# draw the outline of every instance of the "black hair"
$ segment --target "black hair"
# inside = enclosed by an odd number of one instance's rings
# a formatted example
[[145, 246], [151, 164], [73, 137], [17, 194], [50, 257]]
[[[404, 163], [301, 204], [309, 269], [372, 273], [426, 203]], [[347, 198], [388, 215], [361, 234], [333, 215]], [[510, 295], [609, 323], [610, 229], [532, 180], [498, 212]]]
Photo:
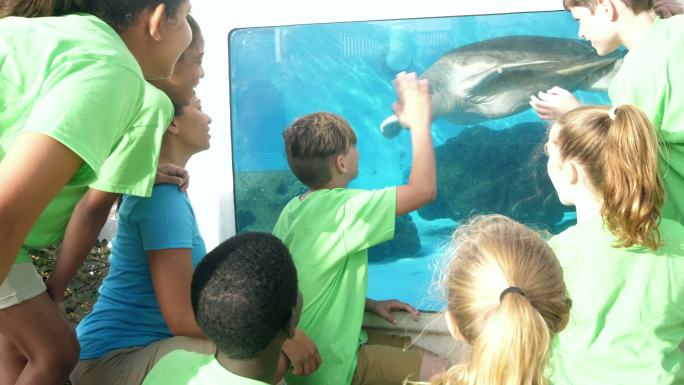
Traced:
[[192, 34], [192, 39], [189, 46], [190, 47], [194, 46], [200, 39], [203, 39], [203, 37], [200, 26], [199, 25], [195, 18], [189, 14], [187, 16], [187, 21], [190, 27]]
[[100, 18], [106, 22], [116, 30], [120, 32], [124, 30], [135, 22], [140, 13], [147, 9], [154, 7], [160, 4], [166, 4], [165, 14], [169, 19], [173, 19], [176, 15], [180, 6], [188, 0], [87, 0], [84, 11], [92, 14]]
[[193, 309], [199, 327], [217, 346], [220, 351], [230, 358], [239, 359], [246, 359], [255, 357], [269, 345], [278, 334], [286, 329], [297, 301], [298, 289], [296, 270], [287, 247], [277, 238], [271, 234], [254, 232], [234, 236], [221, 244], [205, 256], [195, 269], [192, 281], [191, 297]]
[[58, 16], [79, 12], [91, 13], [108, 23], [111, 27], [120, 32], [134, 23], [142, 11], [160, 4], [166, 4], [166, 16], [171, 19], [177, 14], [178, 9], [186, 0], [1, 0], [0, 5], [0, 18], [10, 16], [33, 17]]
[[185, 106], [182, 105], [174, 102], [172, 102], [174, 112], [173, 116], [176, 117], [180, 116], [183, 114]]
[[33, 17], [59, 16], [83, 10], [83, 1], [75, 0], [2, 0], [0, 3], [0, 18], [11, 16]]

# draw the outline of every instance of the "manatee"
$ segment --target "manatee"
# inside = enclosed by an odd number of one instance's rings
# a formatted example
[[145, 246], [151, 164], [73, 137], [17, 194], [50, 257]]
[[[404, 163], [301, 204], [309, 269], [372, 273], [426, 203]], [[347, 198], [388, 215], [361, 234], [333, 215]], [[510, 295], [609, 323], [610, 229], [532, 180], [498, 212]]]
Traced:
[[[473, 125], [487, 120], [505, 117], [519, 112], [527, 108], [530, 95], [557, 86], [573, 91], [578, 89], [605, 90], [608, 83], [607, 78], [611, 78], [620, 66], [624, 52], [617, 52], [608, 56], [599, 57], [589, 43], [576, 39], [558, 38], [538, 36], [509, 36], [482, 41], [456, 48], [440, 58], [420, 76], [429, 80], [432, 99], [432, 119], [445, 118], [454, 124]], [[402, 128], [393, 114], [381, 123], [381, 130], [386, 137], [396, 136]]]

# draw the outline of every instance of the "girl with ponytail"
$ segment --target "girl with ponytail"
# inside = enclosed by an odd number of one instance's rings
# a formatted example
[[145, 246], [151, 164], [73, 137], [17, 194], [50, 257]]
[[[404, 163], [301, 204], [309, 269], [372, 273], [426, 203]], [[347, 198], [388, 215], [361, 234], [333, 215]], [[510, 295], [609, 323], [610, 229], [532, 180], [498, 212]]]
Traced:
[[567, 295], [561, 268], [552, 250], [538, 234], [523, 225], [503, 216], [493, 215], [476, 218], [456, 231], [449, 254], [450, 261], [441, 281], [447, 300], [447, 311], [445, 315], [449, 329], [455, 338], [464, 340], [471, 348], [470, 359], [449, 369], [435, 383], [441, 385], [547, 385], [545, 371], [551, 348], [552, 337], [563, 329], [567, 322], [571, 302]]
[[561, 116], [550, 129], [545, 149], [548, 156], [548, 173], [562, 204], [576, 206], [577, 224], [549, 240], [563, 268], [565, 281], [574, 304], [568, 328], [559, 335], [557, 347], [554, 351], [552, 381], [555, 385], [578, 384], [664, 385], [684, 383], [684, 356], [678, 345], [684, 340], [684, 227], [677, 222], [659, 217], [665, 196], [658, 168], [658, 143], [648, 117], [635, 106], [623, 105], [618, 107], [592, 106], [580, 107]]

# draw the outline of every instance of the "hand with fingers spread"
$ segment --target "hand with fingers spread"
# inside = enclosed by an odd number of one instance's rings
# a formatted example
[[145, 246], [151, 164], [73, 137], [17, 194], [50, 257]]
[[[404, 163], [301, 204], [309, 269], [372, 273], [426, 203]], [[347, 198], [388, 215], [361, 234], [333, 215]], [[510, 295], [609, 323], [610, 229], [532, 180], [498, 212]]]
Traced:
[[173, 184], [179, 186], [180, 191], [185, 192], [189, 185], [189, 180], [190, 176], [186, 169], [183, 168], [170, 163], [167, 163], [158, 165], [155, 183], [158, 184]]
[[283, 351], [290, 363], [292, 370], [292, 374], [297, 375], [306, 376], [315, 372], [320, 366], [322, 361], [316, 345], [313, 340], [297, 328], [294, 337], [285, 341], [283, 347]]
[[428, 81], [427, 79], [419, 79], [415, 73], [410, 73], [402, 72], [398, 74], [393, 82], [397, 95], [397, 100], [392, 106], [393, 111], [402, 126], [414, 129], [424, 127], [430, 127], [431, 117], [431, 100]]
[[385, 319], [392, 324], [398, 323], [391, 313], [393, 311], [404, 311], [412, 314], [414, 321], [418, 321], [421, 312], [418, 311], [409, 304], [396, 300], [389, 300], [377, 301], [367, 298], [366, 301], [365, 310], [373, 313]]
[[555, 120], [561, 115], [580, 106], [579, 102], [571, 92], [562, 88], [556, 86], [545, 92], [541, 91], [539, 92], [538, 96], [532, 95], [529, 103], [541, 119], [548, 120]]
[[684, 5], [680, 1], [676, 0], [656, 0], [654, 4], [654, 9], [657, 15], [662, 19], [666, 19], [672, 16], [684, 13]]

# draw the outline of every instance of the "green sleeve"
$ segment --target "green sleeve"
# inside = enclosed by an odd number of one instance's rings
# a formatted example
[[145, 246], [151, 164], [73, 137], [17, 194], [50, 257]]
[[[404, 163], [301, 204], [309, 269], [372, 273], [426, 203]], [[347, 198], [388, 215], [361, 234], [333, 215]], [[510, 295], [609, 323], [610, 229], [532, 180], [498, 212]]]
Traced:
[[97, 174], [114, 146], [119, 142], [123, 134], [131, 125], [135, 116], [140, 109], [143, 95], [143, 83], [139, 76], [126, 68], [111, 63], [95, 60], [77, 60], [62, 65], [58, 68], [50, 70], [43, 85], [42, 90], [24, 126], [24, 130], [48, 135], [63, 144], [75, 153]]
[[170, 100], [164, 93], [148, 83], [146, 87], [145, 100], [142, 108], [133, 126], [125, 133], [103, 165], [97, 180], [89, 186], [106, 192], [150, 197], [155, 180], [157, 164], [163, 136], [173, 116], [173, 107]]
[[344, 222], [340, 227], [344, 232], [344, 241], [348, 253], [354, 253], [368, 248], [393, 238], [396, 218], [396, 187], [379, 190], [348, 190], [349, 195], [344, 206]]

